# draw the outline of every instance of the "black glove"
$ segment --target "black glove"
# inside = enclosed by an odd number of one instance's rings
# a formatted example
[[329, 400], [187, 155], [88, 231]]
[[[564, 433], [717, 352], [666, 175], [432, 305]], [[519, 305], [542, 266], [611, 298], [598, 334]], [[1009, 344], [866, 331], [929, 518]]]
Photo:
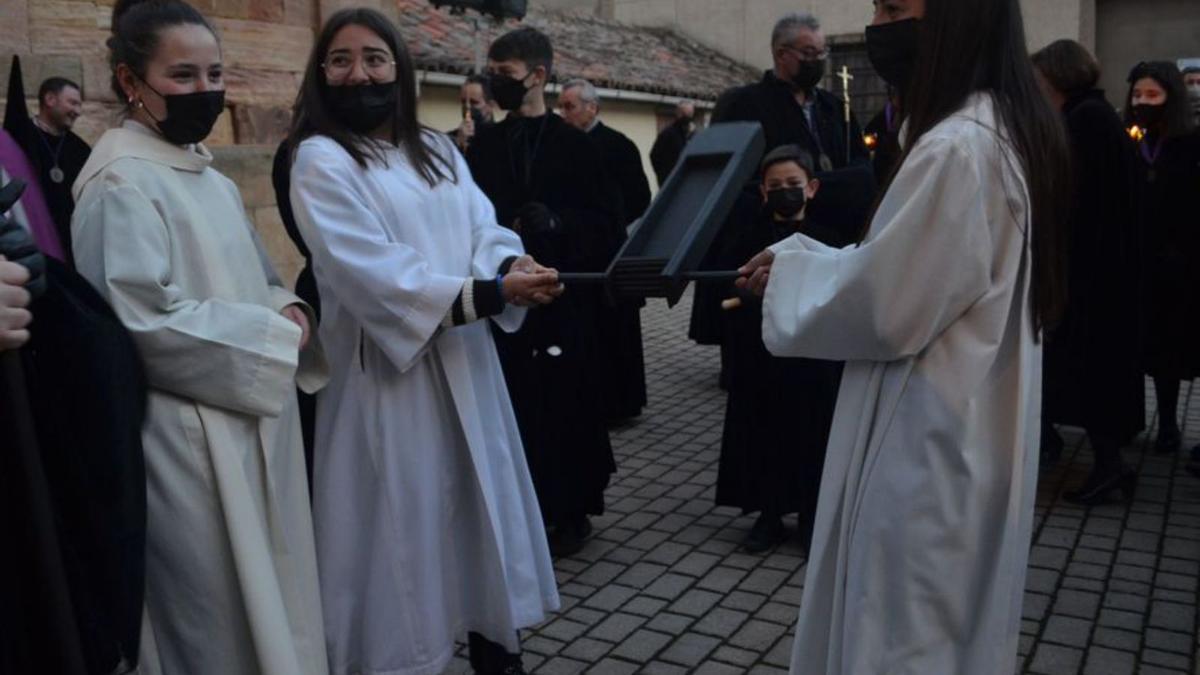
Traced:
[[0, 189], [0, 254], [10, 261], [25, 266], [31, 277], [25, 286], [35, 300], [44, 292], [46, 286], [45, 267], [45, 259], [37, 247], [30, 233], [6, 215], [19, 198], [24, 189], [24, 182], [14, 181]]
[[556, 231], [559, 226], [559, 219], [547, 206], [539, 202], [529, 202], [517, 210], [516, 220], [521, 234], [538, 234]]

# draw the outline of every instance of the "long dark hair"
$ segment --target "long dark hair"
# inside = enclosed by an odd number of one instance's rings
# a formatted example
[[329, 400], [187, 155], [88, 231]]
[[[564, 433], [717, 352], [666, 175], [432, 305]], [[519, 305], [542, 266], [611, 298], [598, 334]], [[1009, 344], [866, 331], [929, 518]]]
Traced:
[[1019, 0], [927, 0], [916, 67], [910, 86], [903, 94], [903, 108], [908, 126], [905, 148], [888, 181], [889, 185], [921, 137], [962, 108], [974, 92], [991, 94], [1006, 136], [1022, 168], [1031, 198], [1032, 310], [1035, 328], [1039, 333], [1059, 319], [1066, 302], [1065, 223], [1069, 200], [1070, 165], [1066, 137], [1060, 115], [1054, 112], [1039, 89], [1028, 54]]
[[113, 9], [111, 21], [111, 36], [106, 43], [109, 50], [109, 64], [112, 72], [111, 87], [118, 100], [125, 102], [126, 96], [116, 75], [118, 65], [124, 63], [144, 82], [147, 67], [157, 48], [161, 31], [175, 26], [186, 25], [201, 25], [217, 36], [213, 27], [199, 11], [183, 0], [118, 0]]
[[398, 90], [396, 106], [392, 118], [391, 142], [403, 151], [412, 167], [432, 188], [445, 179], [456, 183], [457, 177], [453, 157], [447, 157], [450, 146], [440, 149], [426, 136], [426, 132], [437, 133], [419, 123], [417, 112], [417, 97], [415, 73], [412, 58], [397, 28], [380, 11], [364, 8], [338, 10], [324, 25], [310, 55], [301, 88], [293, 109], [293, 120], [288, 140], [293, 156], [302, 141], [310, 136], [324, 135], [338, 143], [364, 169], [371, 160], [386, 163], [384, 148], [376, 141], [347, 129], [333, 117], [326, 104], [326, 84], [322, 64], [337, 33], [347, 26], [356, 25], [370, 30], [382, 39], [394, 55]]
[[1129, 87], [1125, 100], [1124, 114], [1126, 126], [1134, 125], [1132, 114], [1132, 99], [1134, 86], [1139, 80], [1147, 78], [1152, 79], [1160, 85], [1166, 93], [1165, 107], [1161, 130], [1153, 130], [1159, 132], [1164, 140], [1187, 135], [1193, 131], [1193, 118], [1182, 73], [1174, 63], [1161, 61], [1141, 62], [1133, 68], [1128, 79]]

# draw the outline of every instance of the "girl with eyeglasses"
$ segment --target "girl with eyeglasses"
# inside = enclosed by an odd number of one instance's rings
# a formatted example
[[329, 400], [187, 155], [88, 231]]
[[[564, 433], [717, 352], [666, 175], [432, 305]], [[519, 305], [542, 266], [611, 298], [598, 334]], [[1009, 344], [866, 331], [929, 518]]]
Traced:
[[322, 308], [322, 337], [330, 356], [334, 378], [318, 399], [314, 459], [315, 528], [331, 670], [335, 673], [419, 674], [442, 672], [454, 654], [456, 640], [469, 641], [472, 666], [481, 673], [521, 673], [517, 630], [539, 623], [560, 604], [541, 517], [489, 324], [511, 332], [520, 327], [527, 306], [549, 303], [561, 293], [556, 274], [524, 254], [518, 235], [498, 225], [491, 203], [476, 186], [462, 156], [449, 139], [418, 121], [413, 63], [396, 27], [376, 10], [356, 9], [333, 14], [316, 39], [296, 106], [292, 133], [291, 202], [303, 240], [310, 252]]

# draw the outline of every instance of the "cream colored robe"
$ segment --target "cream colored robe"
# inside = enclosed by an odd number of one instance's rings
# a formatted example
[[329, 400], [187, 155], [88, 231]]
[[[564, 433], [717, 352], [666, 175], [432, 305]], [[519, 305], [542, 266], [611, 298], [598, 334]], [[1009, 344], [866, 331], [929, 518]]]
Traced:
[[827, 453], [792, 662], [792, 672], [801, 675], [1006, 675], [1014, 672], [1036, 485], [1040, 422], [1041, 348], [1036, 342], [1030, 309], [1029, 201], [1022, 172], [1013, 153], [1000, 141], [991, 98], [976, 94], [966, 107], [921, 138], [885, 196], [864, 245], [835, 250], [800, 234], [773, 247], [777, 255], [764, 300], [763, 341], [774, 354], [847, 361]]
[[72, 229], [78, 270], [106, 297], [134, 337], [145, 364], [150, 386], [148, 417], [143, 435], [148, 485], [147, 576], [140, 672], [207, 675], [324, 675], [327, 670], [312, 529], [294, 387], [315, 391], [325, 383], [327, 369], [316, 338], [299, 354], [300, 329], [278, 312], [300, 300], [280, 285], [247, 218], [234, 183], [210, 167], [211, 156], [203, 146], [177, 148], [138, 123], [130, 122], [102, 136], [75, 185], [76, 208]]

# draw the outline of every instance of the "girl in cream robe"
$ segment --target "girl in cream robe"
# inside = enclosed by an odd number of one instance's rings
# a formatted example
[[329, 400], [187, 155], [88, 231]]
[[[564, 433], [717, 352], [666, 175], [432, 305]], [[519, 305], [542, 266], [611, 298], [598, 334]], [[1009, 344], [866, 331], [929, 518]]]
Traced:
[[231, 181], [210, 167], [212, 157], [202, 144], [179, 148], [135, 121], [103, 135], [73, 188], [77, 204], [72, 227], [77, 268], [108, 300], [137, 342], [151, 386], [144, 442], [148, 488], [147, 582], [141, 654], [141, 673], [248, 675], [323, 675], [327, 670], [312, 530], [294, 388], [316, 391], [327, 379], [323, 357], [315, 339], [301, 352], [301, 329], [279, 311], [302, 301], [281, 286], [244, 212], [239, 193]]
[[964, 108], [922, 136], [894, 180], [862, 245], [836, 250], [801, 234], [772, 246], [775, 256], [764, 300], [763, 338], [772, 354], [847, 361], [830, 438], [794, 648], [792, 672], [801, 675], [1009, 675], [1014, 672], [1035, 495], [1040, 427], [1041, 350], [1036, 341], [1030, 305], [1031, 264], [1029, 199], [1018, 157], [1003, 139], [991, 96], [975, 93]]

